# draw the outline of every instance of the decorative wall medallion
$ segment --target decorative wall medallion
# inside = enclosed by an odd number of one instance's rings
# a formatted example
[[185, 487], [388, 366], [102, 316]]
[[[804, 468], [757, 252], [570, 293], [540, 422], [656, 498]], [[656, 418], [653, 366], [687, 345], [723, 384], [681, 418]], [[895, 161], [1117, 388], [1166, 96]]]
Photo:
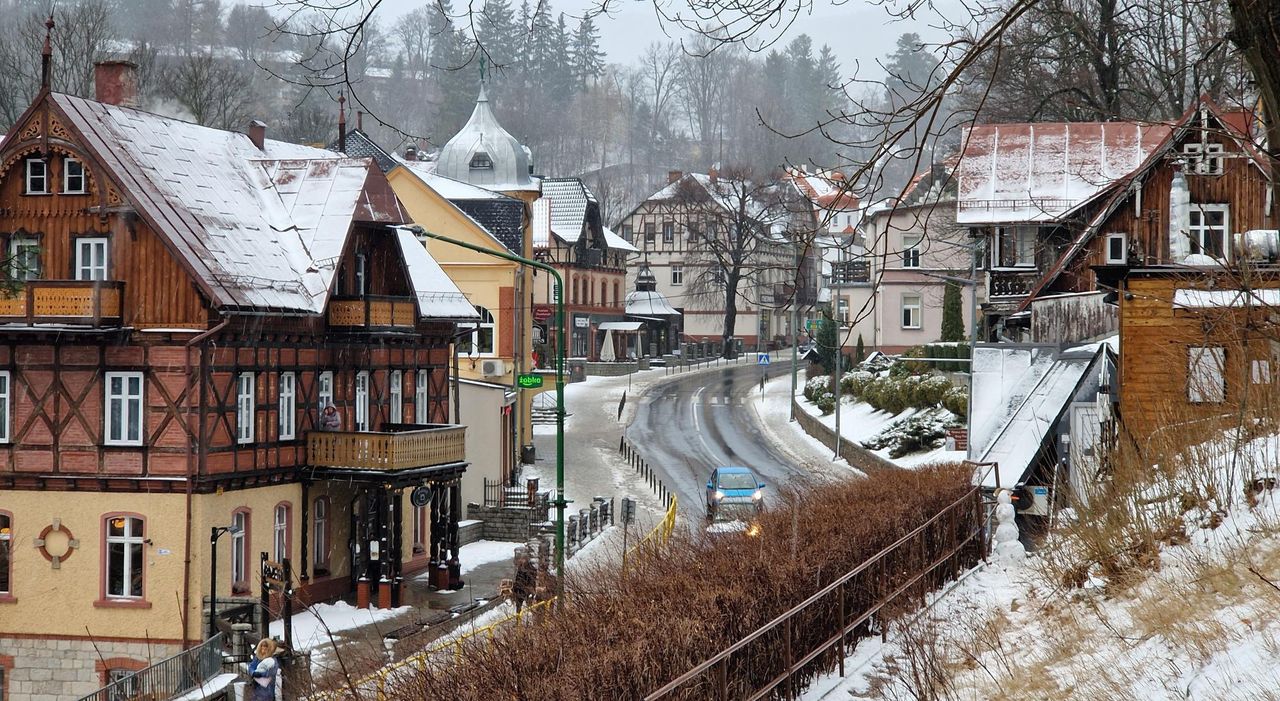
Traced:
[[63, 526], [59, 518], [54, 518], [51, 524], [45, 527], [34, 541], [34, 545], [51, 565], [53, 569], [60, 569], [61, 562], [70, 557], [79, 546], [79, 542], [68, 529]]

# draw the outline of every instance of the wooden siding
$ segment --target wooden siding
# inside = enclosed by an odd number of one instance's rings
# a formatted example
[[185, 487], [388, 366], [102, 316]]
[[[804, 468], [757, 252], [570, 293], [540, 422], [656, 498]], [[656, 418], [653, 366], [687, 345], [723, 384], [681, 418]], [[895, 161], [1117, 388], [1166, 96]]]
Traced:
[[[1264, 334], [1255, 332], [1245, 338], [1246, 329], [1255, 328], [1269, 318], [1273, 310], [1263, 308], [1186, 310], [1173, 308], [1174, 292], [1179, 289], [1210, 289], [1211, 281], [1192, 274], [1171, 273], [1163, 276], [1132, 277], [1126, 281], [1120, 304], [1120, 409], [1126, 429], [1134, 436], [1148, 436], [1168, 425], [1196, 419], [1207, 419], [1227, 413], [1237, 412], [1249, 374], [1249, 360], [1266, 359], [1276, 363]], [[1189, 351], [1190, 347], [1222, 347], [1226, 349], [1226, 400], [1219, 403], [1192, 403], [1188, 393]], [[1258, 286], [1280, 288], [1280, 277], [1272, 277]], [[1278, 381], [1277, 368], [1271, 367], [1272, 381]]]
[[1034, 300], [1031, 305], [1031, 342], [1036, 343], [1077, 343], [1113, 334], [1118, 328], [1118, 315], [1117, 306], [1103, 302], [1104, 292], [1052, 296]]

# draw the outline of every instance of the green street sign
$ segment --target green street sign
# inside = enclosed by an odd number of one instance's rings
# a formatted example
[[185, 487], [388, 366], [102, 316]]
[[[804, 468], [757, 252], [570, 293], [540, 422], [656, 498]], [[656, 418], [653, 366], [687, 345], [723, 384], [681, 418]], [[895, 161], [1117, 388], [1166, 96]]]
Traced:
[[543, 376], [539, 374], [519, 374], [517, 377], [517, 385], [521, 388], [541, 388], [543, 385]]

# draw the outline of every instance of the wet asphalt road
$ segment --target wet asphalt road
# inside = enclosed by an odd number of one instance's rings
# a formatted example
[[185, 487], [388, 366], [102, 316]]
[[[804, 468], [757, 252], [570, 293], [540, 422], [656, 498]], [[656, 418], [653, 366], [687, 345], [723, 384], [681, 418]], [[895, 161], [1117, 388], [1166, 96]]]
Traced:
[[[700, 519], [704, 512], [706, 482], [713, 468], [720, 466], [745, 466], [751, 468], [760, 480], [771, 486], [810, 476], [812, 472], [762, 435], [759, 426], [763, 419], [760, 410], [759, 388], [762, 372], [760, 366], [743, 364], [715, 371], [695, 373], [658, 384], [644, 395], [625, 434], [679, 498], [681, 515]], [[776, 362], [767, 368], [770, 379], [790, 372], [790, 362]]]

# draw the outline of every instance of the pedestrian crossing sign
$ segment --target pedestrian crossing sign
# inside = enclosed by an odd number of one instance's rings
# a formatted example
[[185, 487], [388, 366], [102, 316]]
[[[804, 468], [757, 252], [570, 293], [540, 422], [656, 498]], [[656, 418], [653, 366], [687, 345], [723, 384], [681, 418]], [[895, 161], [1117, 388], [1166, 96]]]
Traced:
[[768, 366], [770, 363], [770, 357], [768, 353], [757, 353], [757, 361], [758, 365], [764, 366]]

